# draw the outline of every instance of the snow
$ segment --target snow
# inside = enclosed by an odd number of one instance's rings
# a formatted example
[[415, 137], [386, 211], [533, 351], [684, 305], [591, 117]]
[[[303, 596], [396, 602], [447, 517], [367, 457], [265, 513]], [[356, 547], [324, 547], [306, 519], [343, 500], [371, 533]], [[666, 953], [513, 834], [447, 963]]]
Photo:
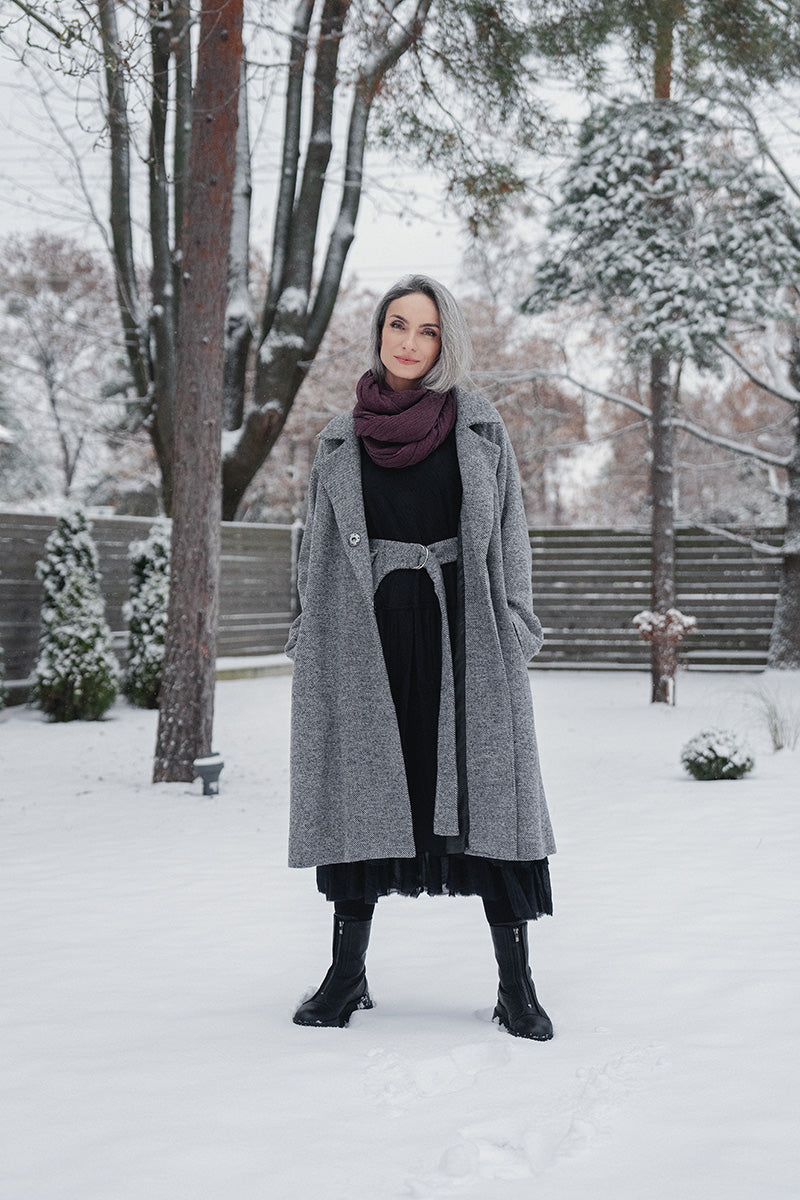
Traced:
[[[378, 905], [367, 967], [377, 1008], [356, 1014], [347, 1030], [298, 1029], [289, 1019], [296, 1003], [318, 984], [329, 960], [331, 916], [310, 872], [286, 869], [289, 677], [278, 675], [219, 683], [214, 743], [226, 762], [219, 796], [202, 797], [200, 783], [150, 785], [156, 714], [117, 704], [105, 722], [50, 725], [31, 709], [0, 713], [0, 1013], [5, 1055], [0, 1087], [0, 1195], [11, 1200], [290, 1200], [309, 1196], [572, 1200], [612, 1196], [617, 1200], [787, 1200], [798, 1192], [796, 1039], [800, 1028], [800, 965], [796, 954], [799, 752], [774, 752], [752, 714], [758, 676], [682, 674], [675, 708], [649, 705], [649, 677], [645, 673], [533, 672], [542, 758], [560, 850], [551, 863], [557, 915], [531, 926], [533, 972], [540, 998], [555, 1022], [556, 1038], [546, 1045], [513, 1039], [490, 1022], [497, 976], [479, 900], [389, 897]], [[680, 768], [680, 747], [709, 722], [749, 736], [757, 765], [741, 782], [697, 783]]]

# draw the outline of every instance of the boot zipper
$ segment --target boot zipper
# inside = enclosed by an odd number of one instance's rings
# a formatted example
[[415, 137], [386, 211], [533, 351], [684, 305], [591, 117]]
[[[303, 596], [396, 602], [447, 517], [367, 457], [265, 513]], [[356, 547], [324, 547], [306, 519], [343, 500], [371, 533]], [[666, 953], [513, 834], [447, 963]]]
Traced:
[[533, 1001], [528, 977], [528, 973], [526, 969], [527, 965], [522, 963], [522, 947], [521, 930], [519, 926], [513, 926], [515, 944], [518, 952], [514, 957], [514, 966], [515, 972], [525, 998], [526, 1006], [530, 1011], [534, 1009]]

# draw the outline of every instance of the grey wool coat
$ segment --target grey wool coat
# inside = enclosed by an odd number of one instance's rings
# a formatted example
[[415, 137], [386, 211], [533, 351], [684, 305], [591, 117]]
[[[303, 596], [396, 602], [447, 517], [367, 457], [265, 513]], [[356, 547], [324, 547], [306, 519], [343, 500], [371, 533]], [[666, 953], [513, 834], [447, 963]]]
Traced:
[[[310, 480], [307, 522], [301, 545], [298, 572], [301, 613], [292, 626], [285, 650], [295, 661], [292, 704], [289, 864], [296, 867], [415, 855], [410, 804], [399, 733], [373, 605], [373, 576], [362, 494], [359, 438], [354, 434], [352, 412], [334, 418], [321, 433]], [[456, 444], [463, 489], [459, 542], [464, 585], [465, 688], [464, 707], [469, 836], [465, 853], [506, 860], [534, 860], [553, 853], [555, 847], [540, 773], [527, 662], [542, 646], [542, 630], [532, 608], [530, 547], [515, 456], [501, 418], [486, 398], [458, 389]], [[437, 834], [458, 835], [457, 797], [437, 792], [434, 827]]]

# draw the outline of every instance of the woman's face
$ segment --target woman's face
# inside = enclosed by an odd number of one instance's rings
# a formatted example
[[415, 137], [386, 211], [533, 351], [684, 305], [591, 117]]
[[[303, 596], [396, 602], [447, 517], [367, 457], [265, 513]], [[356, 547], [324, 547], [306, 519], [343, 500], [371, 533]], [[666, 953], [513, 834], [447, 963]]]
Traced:
[[380, 356], [386, 372], [386, 382], [391, 389], [396, 391], [412, 389], [429, 371], [438, 357], [441, 347], [441, 335], [438, 310], [432, 299], [421, 293], [412, 293], [393, 301], [388, 307], [382, 330]]

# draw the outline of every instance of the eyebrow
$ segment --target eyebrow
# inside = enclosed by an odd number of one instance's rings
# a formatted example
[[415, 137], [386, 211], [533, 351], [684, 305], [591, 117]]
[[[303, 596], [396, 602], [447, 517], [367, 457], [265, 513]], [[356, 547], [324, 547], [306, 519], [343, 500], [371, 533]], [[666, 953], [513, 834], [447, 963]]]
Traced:
[[[410, 324], [407, 320], [399, 314], [389, 314], [386, 319], [389, 320], [399, 320], [406, 324]], [[440, 327], [438, 323], [433, 323], [425, 322], [418, 327], [423, 328], [434, 328], [438, 330]]]

